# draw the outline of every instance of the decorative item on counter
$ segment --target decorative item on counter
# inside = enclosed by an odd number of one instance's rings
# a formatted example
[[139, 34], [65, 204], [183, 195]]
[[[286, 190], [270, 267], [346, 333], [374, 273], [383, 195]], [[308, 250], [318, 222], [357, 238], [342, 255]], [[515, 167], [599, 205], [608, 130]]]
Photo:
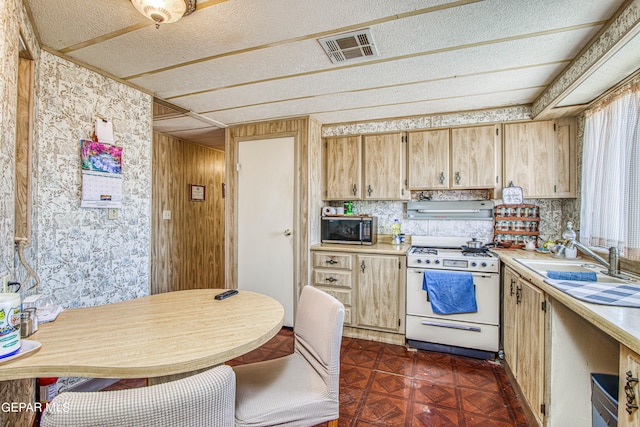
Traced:
[[573, 231], [573, 226], [571, 221], [568, 221], [566, 227], [562, 234], [562, 238], [565, 240], [565, 244], [570, 243], [573, 247], [573, 242], [576, 238], [576, 234], [574, 230]]
[[63, 310], [61, 306], [55, 304], [50, 296], [46, 296], [41, 294], [37, 294], [26, 297], [23, 302], [23, 309], [31, 308], [35, 308], [38, 324], [40, 324], [54, 321]]
[[336, 213], [336, 208], [329, 206], [324, 206], [322, 209], [322, 216], [333, 215], [337, 214]]
[[347, 215], [352, 215], [353, 213], [353, 202], [351, 201], [345, 201], [344, 204], [344, 214]]
[[508, 205], [520, 205], [524, 202], [523, 191], [522, 187], [515, 186], [511, 181], [509, 187], [504, 187], [502, 191], [502, 198], [503, 204]]
[[525, 240], [525, 245], [524, 249], [527, 250], [532, 251], [536, 250], [536, 239], [527, 240], [529, 239]]
[[533, 239], [536, 241], [539, 234], [539, 226], [540, 218], [538, 215], [540, 211], [538, 206], [529, 204], [511, 205], [504, 204], [495, 206], [494, 239], [498, 248], [505, 246], [500, 243], [507, 240], [511, 242], [510, 248], [524, 248], [528, 240]]
[[402, 243], [401, 234], [402, 234], [401, 229], [401, 224], [397, 218], [396, 218], [393, 223], [391, 227], [392, 237], [392, 244], [398, 245]]
[[19, 294], [9, 292], [7, 293], [0, 293], [0, 342], [3, 344], [0, 347], [0, 359], [11, 356], [19, 351], [21, 347], [20, 337], [21, 315], [21, 299]]
[[25, 311], [21, 313], [20, 332], [20, 337], [25, 338], [29, 337], [34, 332], [33, 327], [33, 320], [31, 316], [32, 312]]

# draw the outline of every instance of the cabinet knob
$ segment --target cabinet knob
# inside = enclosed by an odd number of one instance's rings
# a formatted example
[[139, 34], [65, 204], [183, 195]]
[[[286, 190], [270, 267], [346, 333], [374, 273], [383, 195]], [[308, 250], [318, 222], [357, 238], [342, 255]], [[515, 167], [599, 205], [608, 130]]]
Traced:
[[328, 277], [324, 280], [332, 283], [335, 282], [339, 280], [333, 277]]
[[361, 269], [362, 273], [364, 273], [366, 268], [364, 260], [361, 263]]
[[456, 184], [460, 184], [461, 178], [459, 170], [458, 172], [456, 172], [455, 176], [455, 180]]
[[368, 187], [367, 191], [369, 196], [371, 196], [371, 195], [373, 191], [372, 187], [370, 186], [372, 185], [368, 185]]
[[521, 286], [517, 286], [516, 291], [516, 304], [520, 304], [522, 300], [522, 288]]
[[326, 263], [333, 265], [333, 264], [337, 264], [339, 262], [333, 259], [329, 259], [325, 261], [327, 262]]
[[439, 182], [440, 184], [444, 184], [445, 179], [444, 172], [441, 172], [439, 176]]
[[353, 184], [352, 191], [354, 196], [357, 196], [357, 185], [355, 184]]

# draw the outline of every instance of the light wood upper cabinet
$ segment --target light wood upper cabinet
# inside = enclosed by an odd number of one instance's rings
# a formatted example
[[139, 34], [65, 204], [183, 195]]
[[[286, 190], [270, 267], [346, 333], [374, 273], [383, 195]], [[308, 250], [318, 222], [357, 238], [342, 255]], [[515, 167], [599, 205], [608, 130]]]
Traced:
[[561, 198], [576, 197], [577, 185], [577, 167], [575, 133], [575, 118], [547, 121], [505, 124], [504, 153], [504, 181], [506, 186], [512, 182], [516, 185], [523, 187], [525, 197], [532, 198]]
[[455, 128], [451, 130], [451, 188], [455, 189], [466, 188], [497, 188], [501, 186], [500, 174], [501, 162], [501, 153], [499, 125]]
[[324, 200], [399, 200], [408, 199], [410, 195], [409, 191], [405, 187], [406, 164], [405, 149], [401, 133], [390, 134], [327, 138], [325, 144], [325, 183]]
[[351, 136], [349, 137], [343, 137], [327, 138], [325, 141], [325, 200], [340, 200], [361, 199], [362, 189], [362, 145], [360, 136]]
[[450, 134], [449, 129], [434, 130], [413, 132], [408, 133], [408, 185], [409, 189], [449, 189], [449, 153], [450, 143], [449, 136]]
[[364, 151], [364, 199], [384, 199], [395, 200], [407, 198], [408, 194], [404, 187], [404, 182], [405, 178], [403, 161], [404, 155], [402, 136], [401, 132], [392, 134], [368, 135], [363, 137]]
[[499, 125], [481, 126], [410, 132], [408, 138], [408, 185], [410, 189], [418, 190], [423, 189], [463, 189], [500, 188], [502, 183], [501, 176], [501, 143], [499, 129]]
[[555, 193], [555, 197], [564, 198], [572, 198], [577, 197], [577, 159], [576, 128], [577, 124], [575, 118], [558, 119], [554, 121], [555, 143], [554, 160], [556, 184]]

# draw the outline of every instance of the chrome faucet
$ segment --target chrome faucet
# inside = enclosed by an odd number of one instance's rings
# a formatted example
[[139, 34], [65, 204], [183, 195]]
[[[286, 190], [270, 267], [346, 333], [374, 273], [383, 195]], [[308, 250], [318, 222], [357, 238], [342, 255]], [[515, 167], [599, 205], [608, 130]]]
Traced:
[[572, 239], [567, 243], [567, 247], [571, 247], [574, 246], [587, 255], [593, 258], [601, 264], [607, 268], [606, 274], [613, 277], [622, 278], [626, 278], [626, 276], [620, 274], [619, 263], [619, 255], [618, 248], [613, 246], [609, 248], [609, 260], [608, 262], [603, 258], [592, 251], [591, 249], [574, 239]]

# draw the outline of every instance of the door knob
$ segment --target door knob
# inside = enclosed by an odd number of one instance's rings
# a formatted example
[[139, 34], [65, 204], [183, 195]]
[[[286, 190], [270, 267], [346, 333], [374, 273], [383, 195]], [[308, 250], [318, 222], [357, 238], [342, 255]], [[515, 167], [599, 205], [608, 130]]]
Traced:
[[287, 228], [284, 232], [284, 235], [287, 236], [291, 236], [292, 234], [292, 230], [288, 229]]

